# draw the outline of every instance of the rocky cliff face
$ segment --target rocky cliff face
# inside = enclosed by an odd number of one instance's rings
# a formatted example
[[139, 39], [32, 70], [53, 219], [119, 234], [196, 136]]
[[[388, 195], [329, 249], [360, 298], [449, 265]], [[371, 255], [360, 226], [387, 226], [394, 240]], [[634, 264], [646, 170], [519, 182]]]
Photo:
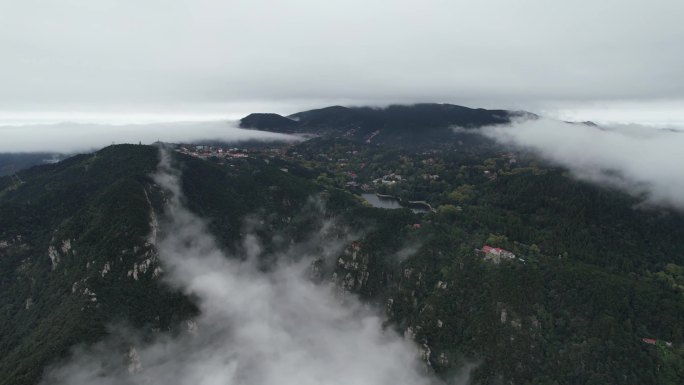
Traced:
[[163, 198], [147, 175], [157, 164], [157, 149], [143, 146], [120, 146], [58, 164], [27, 170], [23, 176], [24, 183], [16, 189], [0, 191], [0, 262], [2, 273], [0, 284], [0, 309], [5, 318], [0, 335], [0, 349], [4, 352], [0, 362], [1, 383], [15, 384], [34, 383], [40, 375], [40, 368], [66, 353], [73, 343], [79, 341], [95, 341], [106, 332], [106, 325], [118, 322], [127, 322], [155, 330], [167, 329], [173, 325], [172, 319], [185, 317], [193, 312], [193, 305], [178, 294], [169, 291], [157, 282], [162, 271], [155, 250], [155, 212]]
[[[91, 155], [78, 156], [61, 163], [28, 170], [22, 174], [23, 185], [0, 185], [0, 309], [5, 321], [0, 327], [0, 384], [33, 384], [40, 378], [42, 368], [66, 354], [75, 343], [95, 342], [108, 333], [108, 327], [121, 323], [152, 333], [185, 329], [198, 310], [192, 301], [163, 282], [165, 272], [157, 248], [160, 231], [159, 216], [163, 213], [167, 196], [150, 176], [157, 166], [159, 150], [153, 146], [111, 146]], [[246, 230], [273, 241], [268, 247], [273, 248], [294, 242], [314, 230], [315, 224], [300, 210], [318, 190], [310, 183], [287, 174], [262, 162], [245, 161], [239, 168], [229, 169], [196, 159], [174, 154], [173, 159], [183, 171], [182, 183], [188, 205], [198, 213], [210, 219], [209, 226], [218, 237], [222, 247], [230, 248], [240, 244]]]

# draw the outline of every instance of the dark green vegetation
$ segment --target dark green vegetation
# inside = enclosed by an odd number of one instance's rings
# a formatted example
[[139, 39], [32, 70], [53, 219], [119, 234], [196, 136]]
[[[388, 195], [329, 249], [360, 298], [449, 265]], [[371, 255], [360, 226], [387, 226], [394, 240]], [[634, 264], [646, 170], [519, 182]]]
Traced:
[[[640, 200], [622, 193], [577, 181], [559, 169], [541, 165], [529, 155], [501, 151], [495, 147], [480, 148], [475, 143], [464, 150], [457, 143], [451, 152], [412, 153], [348, 141], [320, 139], [309, 141], [292, 148], [286, 156], [319, 172], [318, 180], [323, 185], [380, 191], [407, 200], [426, 200], [436, 207], [436, 213], [416, 216], [406, 210], [388, 211], [379, 230], [361, 242], [360, 258], [368, 263], [368, 277], [362, 279], [358, 269], [341, 267], [338, 276], [351, 275], [351, 288], [370, 300], [380, 298], [388, 309], [389, 323], [429, 349], [432, 368], [446, 375], [464, 362], [479, 362], [473, 376], [482, 383], [497, 383], [498, 379], [524, 384], [594, 384], [621, 383], [678, 384], [684, 380], [684, 315], [683, 278], [684, 215], [656, 208], [635, 209]], [[487, 244], [513, 251], [519, 258], [497, 264], [483, 261], [482, 255], [473, 251]], [[417, 252], [400, 262], [379, 263], [384, 257], [418, 245]], [[659, 340], [655, 346], [642, 342], [642, 337]], [[388, 184], [382, 183], [382, 175], [394, 175]]]
[[[328, 127], [324, 136], [281, 150], [253, 150], [249, 158], [202, 160], [176, 154], [188, 208], [209, 220], [210, 228], [225, 248], [232, 249], [246, 230], [244, 216], [260, 218], [253, 230], [272, 241], [267, 249], [304, 238], [316, 224], [303, 209], [313, 196], [325, 203], [325, 214], [362, 235], [335, 259], [315, 261], [318, 280], [335, 282], [342, 292], [351, 292], [386, 310], [387, 326], [416, 341], [432, 371], [446, 379], [465, 364], [476, 364], [472, 380], [479, 384], [682, 384], [684, 375], [684, 215], [656, 208], [636, 209], [638, 198], [578, 181], [529, 155], [503, 149], [477, 135], [450, 132], [443, 124], [451, 112], [435, 115], [434, 130], [451, 135], [429, 149], [386, 145], [393, 136], [381, 141], [346, 133], [359, 121], [366, 133], [383, 123], [409, 133], [411, 125], [428, 127], [421, 115], [377, 124], [377, 117], [408, 111], [333, 108], [297, 114], [298, 127]], [[45, 365], [63, 356], [75, 343], [96, 341], [107, 333], [107, 325], [126, 324], [154, 333], [174, 333], [197, 311], [192, 302], [164, 285], [150, 225], [162, 211], [164, 196], [150, 177], [158, 161], [158, 149], [146, 146], [111, 146], [91, 155], [80, 155], [54, 165], [36, 167], [18, 174], [25, 183], [17, 185], [8, 177], [0, 178], [0, 315], [0, 384], [31, 384], [37, 382]], [[404, 201], [428, 201], [436, 211], [425, 214], [370, 208], [352, 194], [367, 190], [392, 195]], [[486, 244], [511, 250], [517, 258], [493, 263], [474, 250]], [[436, 107], [415, 107], [429, 116]]]
[[284, 132], [293, 132], [298, 124], [293, 120], [274, 113], [253, 113], [241, 120], [240, 126], [244, 128], [254, 128], [271, 131], [272, 130]]
[[[179, 328], [179, 322], [196, 313], [196, 308], [189, 299], [168, 289], [158, 278], [162, 274], [152, 238], [150, 225], [162, 210], [164, 196], [150, 178], [158, 163], [158, 148], [124, 145], [108, 147], [93, 154], [77, 156], [57, 164], [38, 167], [19, 173], [24, 183], [17, 185], [8, 177], [0, 178], [0, 316], [0, 384], [32, 384], [37, 382], [45, 365], [63, 357], [74, 344], [99, 340], [111, 325], [124, 324], [147, 330], [173, 330]], [[189, 207], [212, 220], [210, 226], [227, 246], [238, 239], [243, 216], [261, 211], [279, 219], [298, 209], [316, 190], [311, 183], [291, 177], [276, 168], [266, 166], [263, 161], [245, 160], [237, 169], [227, 169], [205, 161], [186, 157], [179, 160], [184, 173], [183, 184]], [[279, 222], [270, 221], [271, 226], [259, 231], [274, 231]]]
[[169, 326], [175, 313], [190, 311], [193, 307], [187, 300], [167, 291], [146, 275], [126, 284], [120, 284], [126, 277], [126, 269], [132, 269], [133, 264], [153, 256], [153, 252], [144, 241], [149, 232], [150, 207], [144, 192], [152, 190], [147, 174], [155, 170], [157, 159], [157, 149], [146, 147], [106, 148], [96, 154], [76, 156], [58, 164], [37, 167], [20, 173], [23, 184], [15, 187], [8, 177], [0, 180], [0, 238], [4, 243], [0, 249], [0, 311], [3, 321], [0, 333], [0, 384], [27, 384], [36, 382], [46, 364], [65, 354], [68, 348], [76, 342], [97, 340], [104, 334], [108, 323], [129, 322], [135, 325], [161, 328]]
[[0, 153], [0, 176], [10, 175], [20, 170], [36, 165], [46, 163], [46, 161], [55, 161], [66, 158], [63, 155], [50, 153], [39, 153]]
[[449, 104], [417, 104], [415, 105], [394, 105], [384, 108], [334, 106], [320, 109], [301, 112], [285, 117], [275, 114], [251, 114], [241, 120], [240, 127], [287, 133], [302, 132], [320, 135], [338, 137], [384, 145], [400, 145], [413, 148], [433, 145], [443, 140], [454, 140], [454, 135], [451, 126], [469, 128], [506, 123], [513, 117], [520, 116], [534, 117], [530, 113], [514, 111], [475, 109]]

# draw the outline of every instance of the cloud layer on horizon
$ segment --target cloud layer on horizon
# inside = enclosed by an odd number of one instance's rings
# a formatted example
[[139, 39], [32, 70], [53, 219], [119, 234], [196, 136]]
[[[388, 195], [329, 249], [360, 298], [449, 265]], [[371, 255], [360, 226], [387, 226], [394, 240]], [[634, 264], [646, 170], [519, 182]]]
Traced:
[[172, 122], [168, 123], [132, 124], [102, 124], [82, 123], [30, 124], [15, 126], [0, 126], [0, 137], [6, 138], [0, 142], [0, 152], [52, 152], [69, 153], [94, 150], [111, 144], [132, 143], [150, 144], [156, 141], [175, 143], [189, 143], [202, 140], [219, 140], [225, 142], [235, 143], [254, 140], [259, 141], [297, 141], [302, 139], [297, 136], [270, 132], [242, 129], [238, 128], [236, 122]]
[[510, 125], [483, 127], [481, 133], [503, 144], [530, 150], [555, 163], [568, 168], [578, 178], [596, 183], [619, 188], [633, 195], [644, 198], [645, 203], [676, 208], [684, 211], [684, 140], [684, 132], [672, 130], [660, 130], [637, 125], [629, 125], [600, 127], [539, 118], [541, 119], [517, 121]]

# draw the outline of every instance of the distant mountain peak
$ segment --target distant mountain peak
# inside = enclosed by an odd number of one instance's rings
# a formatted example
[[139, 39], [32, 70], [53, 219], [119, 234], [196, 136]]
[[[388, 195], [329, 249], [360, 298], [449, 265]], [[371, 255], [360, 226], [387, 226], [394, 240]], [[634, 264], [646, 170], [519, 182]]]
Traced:
[[348, 107], [337, 105], [295, 113], [286, 117], [275, 114], [250, 114], [241, 120], [239, 127], [287, 133], [297, 132], [349, 139], [359, 141], [406, 147], [412, 147], [442, 143], [446, 140], [453, 139], [455, 135], [451, 129], [454, 126], [470, 128], [509, 123], [513, 117], [536, 117], [536, 115], [521, 111], [475, 109], [459, 105], [435, 103], [420, 103], [408, 105], [395, 104], [384, 107]]
[[297, 122], [291, 119], [275, 113], [253, 113], [240, 120], [240, 128], [251, 128], [261, 130], [285, 132], [289, 132], [288, 128], [296, 126]]

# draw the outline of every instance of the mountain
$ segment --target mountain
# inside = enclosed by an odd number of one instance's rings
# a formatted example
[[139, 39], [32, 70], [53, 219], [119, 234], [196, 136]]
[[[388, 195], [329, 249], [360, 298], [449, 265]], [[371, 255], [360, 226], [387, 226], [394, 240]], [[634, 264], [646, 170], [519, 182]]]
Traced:
[[241, 119], [240, 123], [240, 127], [245, 128], [252, 128], [267, 131], [271, 131], [287, 133], [291, 133], [297, 126], [297, 122], [293, 120], [274, 113], [253, 113]]
[[450, 104], [432, 104], [426, 103], [411, 105], [393, 105], [383, 108], [334, 106], [296, 113], [287, 117], [274, 114], [252, 114], [240, 120], [240, 127], [288, 133], [301, 132], [334, 137], [341, 137], [371, 143], [407, 147], [413, 147], [439, 144], [442, 140], [472, 139], [472, 136], [459, 135], [453, 132], [452, 127], [473, 128], [484, 126], [509, 123], [512, 117], [520, 117], [535, 118], [534, 114], [517, 111], [474, 109]]
[[[178, 170], [184, 205], [203, 221], [222, 249], [240, 251], [254, 236], [264, 240], [259, 268], [265, 272], [278, 264], [279, 250], [302, 244], [320, 251], [320, 257], [311, 264], [309, 278], [321, 288], [333, 287], [344, 307], [346, 297], [355, 296], [382, 314], [385, 329], [406, 337], [420, 356], [429, 375], [448, 382], [469, 366], [471, 383], [551, 384], [556, 383], [609, 384], [632, 383], [680, 384], [684, 378], [684, 244], [684, 214], [657, 208], [635, 210], [640, 198], [573, 179], [562, 169], [547, 165], [532, 156], [488, 147], [468, 147], [454, 143], [449, 151], [412, 152], [351, 139], [322, 137], [291, 146], [287, 151], [258, 150], [205, 160], [168, 149], [171, 163]], [[156, 239], [169, 197], [152, 175], [159, 169], [160, 149], [152, 146], [118, 145], [16, 173], [21, 180], [0, 177], [0, 315], [0, 384], [38, 384], [46, 369], [71, 355], [76, 346], [92, 346], [121, 328], [133, 329], [147, 340], [173, 338], [187, 330], [200, 310], [196, 298], [170, 286]], [[409, 209], [383, 210], [364, 204], [350, 183], [373, 185], [376, 192], [395, 196], [403, 201], [426, 200], [434, 210], [416, 214]], [[308, 239], [322, 228], [339, 248], [332, 252]], [[340, 126], [359, 119], [357, 113], [340, 107], [332, 110]], [[514, 257], [496, 257], [482, 251], [486, 246], [508, 250]], [[129, 361], [129, 346], [120, 342], [115, 358]], [[330, 119], [327, 111], [305, 120], [322, 125]]]
[[62, 159], [66, 158], [66, 156], [61, 154], [51, 153], [38, 152], [34, 153], [0, 153], [0, 176], [12, 174], [19, 170], [27, 168], [36, 165], [48, 163], [54, 163]]
[[[0, 178], [0, 309], [3, 321], [0, 330], [0, 384], [32, 384], [37, 382], [45, 366], [64, 356], [75, 343], [94, 342], [108, 333], [108, 327], [120, 323], [148, 330], [173, 330], [197, 310], [188, 298], [160, 283], [159, 278], [162, 273], [155, 247], [154, 224], [163, 211], [164, 194], [150, 177], [157, 167], [159, 149], [148, 146], [120, 145], [108, 147], [95, 153], [75, 156], [60, 163], [36, 167], [20, 172], [22, 183], [17, 185], [10, 177]], [[215, 218], [211, 226], [224, 244], [232, 244], [239, 236], [243, 216], [261, 209], [283, 216], [283, 201], [302, 204], [315, 190], [308, 183], [262, 163], [253, 166], [246, 161], [238, 171], [232, 172], [205, 161], [186, 157], [181, 159], [185, 170], [183, 181], [189, 205], [202, 215]]]

